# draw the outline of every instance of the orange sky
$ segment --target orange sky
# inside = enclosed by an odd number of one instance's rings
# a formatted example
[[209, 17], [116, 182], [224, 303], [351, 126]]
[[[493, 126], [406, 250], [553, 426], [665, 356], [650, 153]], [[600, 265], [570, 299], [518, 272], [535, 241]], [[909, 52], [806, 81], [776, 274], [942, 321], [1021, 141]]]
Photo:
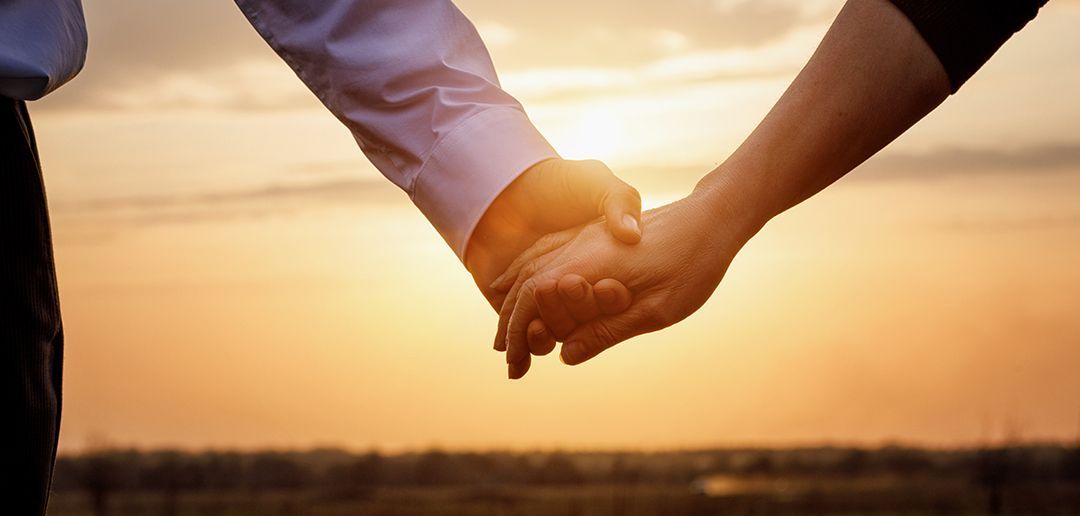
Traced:
[[[524, 382], [507, 382], [501, 356], [489, 350], [496, 319], [452, 253], [407, 200], [366, 163], [346, 130], [320, 107], [228, 2], [88, 1], [91, 51], [85, 74], [51, 98], [33, 105], [54, 216], [67, 343], [63, 449], [74, 450], [96, 440], [148, 446], [302, 446], [332, 444], [353, 447], [674, 447], [729, 444], [899, 440], [933, 444], [969, 443], [1004, 437], [1067, 439], [1080, 434], [1080, 318], [1075, 315], [1080, 282], [1080, 65], [1080, 3], [1056, 0], [953, 100], [849, 179], [770, 224], [740, 255], [712, 301], [680, 326], [632, 341], [578, 369], [541, 359]], [[842, 2], [771, 0], [643, 4], [632, 9], [612, 0], [517, 2], [472, 0], [459, 3], [487, 38], [504, 83], [565, 156], [605, 158], [655, 206], [682, 194], [738, 144], [794, 76]]]

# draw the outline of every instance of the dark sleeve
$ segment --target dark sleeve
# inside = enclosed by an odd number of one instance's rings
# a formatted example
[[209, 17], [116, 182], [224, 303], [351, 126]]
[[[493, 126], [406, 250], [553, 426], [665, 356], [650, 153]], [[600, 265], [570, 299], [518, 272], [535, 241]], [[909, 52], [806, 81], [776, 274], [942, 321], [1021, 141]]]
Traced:
[[910, 20], [935, 53], [943, 65], [949, 77], [954, 93], [1011, 37], [1035, 17], [1039, 10], [1049, 0], [891, 0]]

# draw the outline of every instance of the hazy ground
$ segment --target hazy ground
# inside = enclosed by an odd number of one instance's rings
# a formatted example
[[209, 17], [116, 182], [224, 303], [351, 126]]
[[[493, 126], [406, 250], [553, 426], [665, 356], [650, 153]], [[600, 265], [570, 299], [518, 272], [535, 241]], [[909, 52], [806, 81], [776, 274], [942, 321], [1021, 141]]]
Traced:
[[408, 514], [521, 515], [867, 514], [1080, 514], [1080, 447], [1028, 446], [992, 449], [940, 451], [895, 447], [877, 449], [833, 448], [711, 450], [661, 453], [449, 453], [437, 451], [402, 455], [354, 454], [333, 450], [303, 452], [205, 453], [106, 451], [61, 460], [50, 515], [192, 514], [207, 515], [305, 514], [322, 515]]

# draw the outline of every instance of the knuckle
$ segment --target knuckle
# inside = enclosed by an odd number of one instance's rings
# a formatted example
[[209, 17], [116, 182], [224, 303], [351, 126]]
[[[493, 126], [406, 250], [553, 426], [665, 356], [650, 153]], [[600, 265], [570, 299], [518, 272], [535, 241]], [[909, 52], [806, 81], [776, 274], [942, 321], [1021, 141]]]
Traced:
[[616, 343], [616, 337], [609, 325], [601, 322], [592, 326], [593, 340], [593, 351], [598, 352], [612, 346]]
[[537, 280], [534, 278], [529, 278], [523, 282], [521, 289], [521, 296], [526, 297], [531, 296], [536, 292], [537, 288]]
[[557, 233], [549, 233], [542, 236], [536, 243], [533, 247], [546, 251], [554, 248], [559, 245], [561, 236]]
[[584, 174], [595, 180], [603, 180], [612, 175], [612, 173], [606, 164], [601, 161], [593, 159], [583, 160], [579, 162], [579, 173]]
[[519, 277], [525, 278], [529, 278], [535, 274], [539, 269], [539, 265], [536, 260], [532, 260], [525, 263], [520, 272]]
[[563, 321], [555, 325], [550, 330], [554, 338], [560, 341], [562, 341], [569, 337], [575, 328], [573, 324], [568, 321]]
[[663, 304], [654, 302], [645, 306], [643, 322], [651, 328], [663, 328], [675, 323], [673, 315], [665, 308]]

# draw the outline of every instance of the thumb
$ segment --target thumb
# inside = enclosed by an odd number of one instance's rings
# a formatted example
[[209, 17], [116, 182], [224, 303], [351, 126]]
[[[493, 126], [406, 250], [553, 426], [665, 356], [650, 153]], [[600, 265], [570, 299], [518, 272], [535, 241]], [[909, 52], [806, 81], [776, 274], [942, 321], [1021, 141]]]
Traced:
[[609, 172], [609, 179], [605, 188], [606, 194], [601, 201], [601, 205], [608, 230], [619, 240], [627, 244], [637, 244], [642, 239], [641, 221], [641, 200], [639, 192], [633, 187], [617, 178]]
[[637, 244], [641, 239], [641, 197], [637, 190], [617, 177], [603, 162], [592, 160], [577, 162], [589, 188], [589, 197], [600, 214], [605, 216], [607, 229], [619, 240], [628, 244]]

